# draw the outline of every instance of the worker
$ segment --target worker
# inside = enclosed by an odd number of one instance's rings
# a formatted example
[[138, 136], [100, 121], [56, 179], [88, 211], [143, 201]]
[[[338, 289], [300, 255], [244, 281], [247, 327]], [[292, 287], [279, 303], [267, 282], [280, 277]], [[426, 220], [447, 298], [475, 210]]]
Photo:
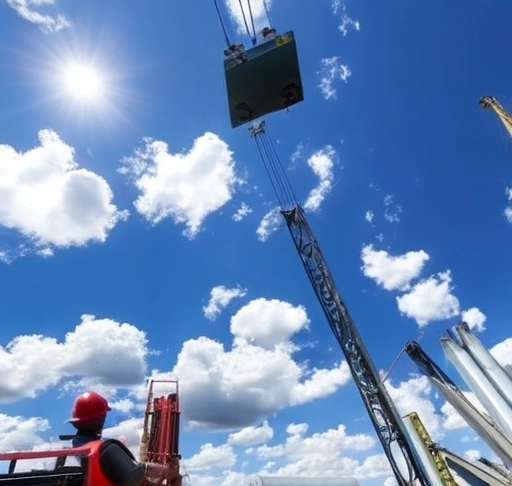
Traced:
[[115, 439], [102, 440], [102, 432], [107, 414], [111, 409], [106, 399], [94, 391], [89, 391], [78, 396], [75, 400], [72, 407], [72, 417], [69, 421], [77, 430], [72, 439], [72, 447], [88, 446], [89, 450], [86, 462], [82, 462], [82, 467], [88, 468], [96, 474], [105, 477], [96, 480], [101, 484], [113, 486], [143, 486], [146, 470], [145, 464], [137, 461], [129, 449], [121, 442]]
[[107, 413], [111, 409], [106, 399], [94, 391], [89, 391], [78, 396], [75, 400], [72, 407], [72, 417], [69, 421], [77, 430], [72, 439], [72, 447], [79, 447], [91, 441], [101, 439], [102, 432]]

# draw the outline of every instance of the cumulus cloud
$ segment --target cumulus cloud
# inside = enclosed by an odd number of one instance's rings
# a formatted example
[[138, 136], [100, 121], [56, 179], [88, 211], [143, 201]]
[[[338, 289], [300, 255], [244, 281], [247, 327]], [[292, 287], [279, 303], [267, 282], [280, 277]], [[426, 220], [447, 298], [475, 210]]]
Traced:
[[348, 456], [357, 451], [367, 451], [375, 445], [375, 439], [371, 436], [364, 434], [348, 435], [345, 426], [341, 424], [324, 432], [318, 432], [308, 436], [305, 435], [308, 429], [307, 423], [293, 424], [287, 429], [288, 436], [284, 442], [271, 446], [265, 445], [258, 447], [257, 453], [260, 458], [285, 458], [287, 463], [275, 469], [271, 474], [289, 476], [353, 476], [356, 468], [361, 466], [357, 460]]
[[431, 384], [429, 380], [426, 376], [415, 376], [394, 386], [388, 379], [385, 383], [391, 397], [400, 415], [404, 416], [412, 412], [416, 412], [424, 424], [428, 424], [428, 432], [435, 441], [442, 437], [443, 431], [441, 424], [441, 418], [436, 412], [435, 407], [430, 398], [430, 394], [432, 390]]
[[43, 442], [39, 435], [50, 428], [49, 422], [44, 419], [36, 417], [9, 416], [0, 413], [0, 451], [25, 450], [30, 450], [37, 447]]
[[269, 426], [268, 421], [264, 421], [262, 425], [246, 427], [237, 432], [230, 434], [228, 438], [228, 444], [235, 446], [245, 446], [243, 447], [265, 443], [273, 438], [273, 428]]
[[259, 241], [263, 242], [267, 241], [271, 234], [277, 231], [277, 230], [283, 222], [283, 218], [280, 211], [279, 207], [275, 207], [268, 212], [262, 219], [256, 231], [257, 236]]
[[187, 469], [192, 471], [210, 469], [224, 469], [233, 467], [236, 461], [236, 456], [230, 445], [226, 444], [215, 446], [211, 443], [207, 443], [202, 445], [199, 452], [188, 459], [184, 463]]
[[402, 255], [397, 256], [393, 256], [383, 250], [375, 250], [371, 244], [363, 246], [361, 253], [361, 258], [363, 262], [362, 270], [365, 276], [373, 279], [379, 285], [388, 290], [406, 290], [410, 288], [410, 282], [419, 276], [425, 264], [429, 259], [429, 255], [422, 250], [416, 251], [410, 251]]
[[[206, 337], [188, 340], [183, 345], [172, 374], [180, 377], [181, 402], [184, 415], [192, 426], [223, 428], [238, 428], [252, 425], [283, 407], [307, 402], [328, 395], [350, 380], [350, 373], [345, 363], [324, 369], [311, 369], [294, 361], [292, 354], [296, 347], [289, 341], [294, 333], [305, 327], [309, 321], [303, 309], [284, 302], [257, 300], [245, 305], [232, 319], [233, 344], [230, 350], [225, 349], [223, 344]], [[267, 324], [272, 321], [273, 327]]]
[[21, 17], [30, 22], [39, 26], [42, 31], [46, 33], [52, 33], [57, 32], [64, 28], [69, 27], [72, 23], [64, 16], [59, 14], [57, 15], [52, 15], [42, 12], [45, 6], [55, 6], [55, 0], [7, 0], [7, 4], [17, 12]]
[[334, 177], [333, 172], [334, 158], [336, 157], [336, 153], [333, 147], [328, 145], [317, 151], [308, 159], [307, 163], [319, 180], [319, 184], [311, 190], [304, 204], [304, 209], [314, 211], [318, 209], [324, 200], [326, 196], [332, 189]]
[[407, 293], [396, 298], [400, 312], [405, 315], [415, 320], [420, 327], [426, 326], [430, 321], [447, 319], [459, 315], [459, 301], [452, 293], [450, 270], [430, 277], [419, 282]]
[[145, 377], [147, 346], [145, 334], [131, 324], [119, 323], [109, 319], [98, 319], [90, 315], [84, 315], [80, 324], [72, 331], [67, 333], [64, 340], [60, 342], [55, 338], [38, 335], [24, 335], [16, 337], [4, 347], [0, 347], [0, 402], [6, 403], [28, 397], [33, 398], [36, 394], [64, 381], [78, 378], [83, 387], [129, 386], [143, 381]]
[[223, 309], [235, 298], [245, 296], [248, 290], [243, 289], [239, 286], [229, 289], [222, 285], [212, 288], [209, 301], [207, 305], [203, 307], [203, 312], [206, 318], [211, 320], [215, 320]]
[[319, 87], [323, 96], [327, 100], [337, 98], [337, 91], [334, 84], [339, 81], [347, 82], [352, 73], [348, 66], [341, 63], [339, 56], [334, 56], [327, 58], [321, 59], [318, 74], [320, 78]]
[[481, 332], [485, 330], [484, 324], [486, 320], [486, 316], [476, 307], [471, 308], [462, 312], [462, 320], [466, 322], [472, 331]]
[[467, 423], [455, 408], [448, 402], [446, 402], [442, 405], [440, 410], [442, 414], [442, 424], [444, 429], [449, 430], [453, 430], [468, 427]]
[[275, 299], [269, 300], [261, 298], [253, 300], [239, 310], [236, 314], [232, 316], [230, 330], [237, 340], [242, 340], [247, 343], [267, 349], [271, 349], [280, 344], [286, 343], [290, 340], [291, 336], [300, 330], [306, 328], [310, 322], [305, 309], [303, 306], [294, 306], [289, 303]]
[[100, 176], [79, 166], [74, 159], [74, 149], [63, 142], [55, 131], [46, 129], [39, 131], [38, 136], [40, 145], [24, 153], [19, 153], [9, 145], [0, 145], [0, 198], [2, 202], [0, 209], [0, 224], [8, 228], [18, 231], [44, 254], [51, 254], [49, 247], [58, 247], [81, 246], [93, 241], [105, 242], [109, 232], [119, 220], [126, 219], [128, 212], [119, 211], [112, 202], [113, 194], [107, 182]]
[[495, 359], [507, 370], [508, 374], [512, 377], [512, 338], [508, 338], [503, 341], [497, 344], [490, 349], [490, 352]]
[[190, 151], [176, 154], [170, 153], [167, 143], [149, 138], [144, 139], [144, 145], [136, 150], [133, 156], [124, 158], [121, 173], [131, 176], [140, 194], [134, 204], [138, 212], [152, 224], [156, 224], [169, 216], [178, 224], [186, 224], [184, 235], [192, 240], [199, 232], [206, 217], [221, 208], [231, 199], [236, 186], [240, 181], [235, 174], [235, 163], [227, 144], [214, 134], [208, 132], [196, 139]]

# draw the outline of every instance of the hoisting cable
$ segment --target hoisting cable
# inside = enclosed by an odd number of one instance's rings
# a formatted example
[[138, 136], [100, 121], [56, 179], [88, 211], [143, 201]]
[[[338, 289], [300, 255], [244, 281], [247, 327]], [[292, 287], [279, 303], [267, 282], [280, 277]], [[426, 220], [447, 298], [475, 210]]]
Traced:
[[253, 15], [251, 5], [250, 0], [248, 0], [248, 6], [251, 23], [251, 24], [253, 35], [251, 39], [252, 39], [252, 45], [254, 46], [256, 43], [257, 38], [256, 33]]
[[297, 205], [297, 201], [290, 182], [282, 165], [272, 140], [265, 131], [265, 121], [261, 121], [260, 123], [251, 125], [249, 129], [251, 137], [255, 139], [256, 144], [265, 169], [268, 175], [277, 198], [281, 209], [289, 209]]
[[[253, 36], [251, 33], [249, 29], [245, 12], [242, 4], [242, 0], [239, 0], [239, 4], [243, 20], [246, 30], [247, 34], [251, 40], [252, 44], [255, 45], [256, 41], [255, 33]], [[248, 6], [249, 10], [251, 13], [251, 19], [252, 17], [252, 11], [250, 6], [250, 2], [248, 0]]]
[[267, 4], [266, 0], [262, 0], [265, 12], [266, 17], [268, 22], [269, 27], [272, 28], [272, 24], [270, 18], [267, 6]]
[[229, 48], [232, 44], [229, 39], [225, 25], [219, 8], [217, 0], [214, 0], [214, 3], [216, 10], [222, 29], [223, 33], [227, 46]]

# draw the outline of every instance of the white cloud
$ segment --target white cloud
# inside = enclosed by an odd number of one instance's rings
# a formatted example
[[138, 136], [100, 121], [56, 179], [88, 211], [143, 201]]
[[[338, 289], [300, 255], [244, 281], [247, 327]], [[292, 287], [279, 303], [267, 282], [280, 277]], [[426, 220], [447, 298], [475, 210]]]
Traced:
[[309, 321], [305, 308], [302, 306], [293, 307], [290, 303], [275, 299], [269, 300], [263, 298], [259, 298], [251, 301], [232, 316], [230, 330], [237, 340], [242, 340], [250, 344], [267, 349], [271, 349], [278, 345], [287, 343], [293, 334], [297, 333], [300, 330], [308, 327]]
[[[141, 416], [140, 417], [127, 419], [122, 421], [116, 425], [111, 427], [105, 428], [102, 435], [105, 437], [115, 438], [122, 441], [131, 451], [135, 457], [139, 457], [140, 436], [143, 426], [143, 420]], [[113, 402], [109, 401], [109, 405], [115, 410], [118, 410], [114, 406]], [[142, 415], [142, 410], [139, 414]]]
[[449, 430], [459, 429], [461, 428], [468, 427], [467, 423], [455, 408], [448, 402], [446, 402], [442, 405], [440, 410], [442, 414], [442, 424], [444, 429]]
[[25, 450], [30, 450], [37, 447], [43, 442], [39, 434], [51, 428], [48, 421], [38, 417], [32, 417], [28, 418], [20, 416], [10, 416], [0, 413], [0, 451]]
[[[260, 299], [254, 303], [250, 303], [239, 311], [232, 319], [233, 344], [230, 350], [226, 350], [223, 344], [206, 337], [188, 340], [183, 345], [172, 373], [180, 378], [180, 393], [183, 415], [194, 426], [225, 428], [236, 428], [248, 426], [287, 406], [303, 403], [328, 395], [350, 380], [350, 374], [345, 363], [324, 369], [311, 369], [306, 365], [295, 362], [292, 357], [295, 347], [288, 339], [307, 324], [308, 320], [303, 309], [273, 300], [265, 302]], [[273, 322], [276, 328], [258, 329], [259, 325], [267, 323], [257, 311], [263, 312], [268, 322]], [[282, 343], [270, 349], [271, 343]], [[265, 348], [248, 342], [261, 343]]]
[[51, 249], [46, 247], [58, 247], [81, 246], [93, 241], [105, 242], [109, 232], [119, 220], [126, 219], [128, 212], [119, 211], [112, 202], [113, 196], [110, 187], [101, 176], [80, 167], [74, 159], [74, 149], [64, 143], [54, 131], [46, 129], [38, 133], [40, 145], [24, 153], [18, 153], [10, 145], [0, 145], [0, 198], [2, 202], [0, 209], [0, 224], [8, 228], [17, 230], [44, 254], [51, 254]]
[[490, 352], [495, 359], [506, 369], [511, 377], [512, 379], [512, 338], [508, 338], [503, 341], [497, 344], [490, 349]]
[[64, 15], [49, 15], [41, 12], [41, 7], [50, 6], [54, 6], [54, 0], [7, 0], [7, 4], [15, 10], [21, 17], [30, 22], [39, 26], [42, 31], [46, 33], [52, 33], [57, 32], [64, 28], [68, 27], [72, 24]]
[[144, 146], [136, 150], [134, 156], [124, 158], [120, 172], [132, 176], [140, 194], [134, 204], [138, 212], [154, 225], [170, 216], [177, 224], [182, 223], [186, 225], [185, 236], [192, 239], [198, 234], [206, 217], [226, 204], [232, 197], [236, 183], [240, 183], [235, 174], [235, 164], [228, 146], [217, 135], [208, 132], [194, 140], [193, 148], [187, 153], [170, 154], [167, 143], [148, 138], [144, 139]]
[[349, 30], [360, 31], [360, 22], [349, 17], [346, 11], [346, 7], [344, 4], [341, 8], [341, 2], [338, 0], [334, 0], [332, 4], [332, 9], [334, 14], [337, 14], [342, 7], [343, 12], [340, 24], [338, 28], [344, 37], [348, 34]]
[[63, 380], [78, 378], [82, 386], [95, 387], [129, 386], [143, 381], [145, 376], [147, 351], [145, 334], [132, 325], [125, 323], [121, 324], [109, 319], [98, 319], [86, 314], [73, 331], [67, 333], [63, 342], [58, 342], [57, 339], [40, 335], [19, 335], [4, 347], [0, 347], [0, 402], [11, 402], [27, 397], [35, 397], [37, 393], [63, 382]]
[[[379, 454], [366, 457], [363, 463], [357, 466], [354, 471], [354, 476], [361, 479], [368, 478], [374, 478], [389, 475], [391, 471], [388, 458], [383, 454]], [[384, 485], [388, 484], [384, 481]]]
[[369, 210], [365, 212], [365, 220], [371, 224], [374, 218], [374, 214], [373, 211]]
[[351, 376], [349, 366], [344, 360], [339, 367], [330, 369], [315, 369], [309, 378], [301, 383], [297, 383], [294, 388], [291, 397], [290, 404], [298, 404], [308, 402], [320, 397], [329, 395], [337, 390], [339, 386], [348, 382]]
[[476, 307], [471, 308], [462, 312], [461, 317], [462, 315], [462, 320], [466, 322], [471, 330], [478, 332], [481, 332], [485, 330], [484, 324], [486, 320], [486, 316]]
[[261, 426], [253, 426], [247, 427], [235, 433], [230, 434], [228, 438], [228, 444], [235, 446], [247, 446], [265, 443], [273, 438], [273, 430], [266, 420]]
[[285, 458], [287, 464], [277, 468], [272, 474], [288, 476], [353, 476], [355, 471], [360, 465], [356, 459], [348, 457], [358, 451], [367, 451], [375, 445], [375, 438], [365, 434], [348, 435], [345, 426], [341, 424], [324, 432], [315, 433], [309, 436], [304, 436], [308, 428], [306, 424], [293, 424], [287, 430], [289, 435], [284, 442], [272, 446], [264, 445], [257, 448], [257, 453], [260, 458]]
[[307, 162], [312, 171], [319, 179], [319, 184], [311, 190], [304, 204], [304, 209], [314, 211], [318, 209], [324, 200], [326, 196], [332, 189], [334, 176], [333, 175], [333, 160], [336, 156], [336, 153], [332, 146], [328, 145], [317, 151], [310, 157]]
[[231, 447], [227, 444], [216, 446], [210, 443], [207, 443], [202, 445], [199, 452], [183, 462], [186, 468], [192, 471], [196, 470], [213, 469], [224, 469], [233, 467], [236, 461], [236, 456]]
[[362, 270], [365, 276], [374, 279], [378, 285], [380, 285], [387, 290], [406, 290], [410, 288], [410, 282], [419, 276], [425, 264], [429, 259], [429, 255], [422, 250], [416, 251], [410, 251], [402, 255], [396, 256], [392, 256], [384, 250], [374, 250], [373, 245], [364, 245], [361, 252], [361, 258], [363, 262]]
[[432, 388], [429, 379], [425, 376], [416, 376], [400, 383], [395, 387], [388, 379], [385, 383], [391, 397], [400, 415], [404, 416], [412, 412], [416, 412], [422, 422], [426, 425], [433, 440], [437, 440], [442, 437], [443, 431], [440, 418], [436, 411], [434, 406], [430, 399], [430, 395]]
[[207, 305], [203, 307], [203, 312], [206, 318], [211, 320], [215, 320], [223, 309], [235, 298], [245, 296], [248, 290], [243, 289], [239, 286], [229, 289], [221, 285], [213, 288], [210, 292], [210, 299]]
[[397, 301], [400, 312], [411, 318], [415, 319], [419, 327], [423, 327], [433, 320], [442, 320], [457, 316], [459, 313], [459, 301], [452, 293], [450, 270], [430, 277], [420, 282], [413, 287], [411, 291], [401, 296], [397, 297]]
[[342, 81], [346, 83], [351, 75], [352, 74], [348, 66], [341, 63], [339, 56], [328, 57], [320, 60], [320, 68], [317, 74], [320, 76], [320, 81], [318, 86], [322, 93], [323, 97], [327, 100], [332, 99], [336, 99], [337, 93], [334, 83], [338, 81]]
[[232, 218], [234, 221], [238, 222], [240, 221], [248, 215], [254, 211], [245, 203], [243, 202], [242, 201], [241, 205], [233, 215]]
[[259, 241], [265, 242], [270, 236], [272, 234], [277, 231], [277, 230], [283, 222], [283, 218], [280, 212], [279, 207], [275, 207], [268, 212], [262, 219], [256, 231], [257, 236]]

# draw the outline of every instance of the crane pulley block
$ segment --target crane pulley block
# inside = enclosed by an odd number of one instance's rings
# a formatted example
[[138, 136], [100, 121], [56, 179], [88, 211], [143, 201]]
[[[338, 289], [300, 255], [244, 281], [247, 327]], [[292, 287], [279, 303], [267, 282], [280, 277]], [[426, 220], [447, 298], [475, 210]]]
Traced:
[[246, 50], [241, 44], [232, 46], [225, 50], [224, 66], [228, 101], [231, 123], [233, 128], [270, 113], [288, 108], [304, 99], [295, 38], [293, 31], [289, 31]]

